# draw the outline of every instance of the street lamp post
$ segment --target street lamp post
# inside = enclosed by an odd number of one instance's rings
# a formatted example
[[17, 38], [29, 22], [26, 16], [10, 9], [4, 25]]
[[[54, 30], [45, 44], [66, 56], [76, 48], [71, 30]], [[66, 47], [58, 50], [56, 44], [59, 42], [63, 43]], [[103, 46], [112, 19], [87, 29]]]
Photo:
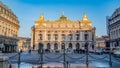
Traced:
[[110, 42], [110, 26], [109, 28], [109, 45], [110, 49], [109, 56], [109, 64], [111, 68], [112, 66], [112, 58], [111, 51], [112, 53]]
[[65, 49], [65, 44], [64, 47], [63, 59], [64, 68], [66, 68], [66, 61], [65, 54], [66, 56]]
[[20, 64], [22, 62], [20, 61], [21, 55], [21, 50], [19, 48], [18, 57], [18, 68], [20, 68]]
[[88, 63], [89, 65], [88, 58], [88, 43], [86, 41], [85, 45], [86, 49], [86, 64], [87, 68], [88, 68]]
[[85, 33], [86, 31], [85, 38], [85, 44], [86, 56], [86, 64], [87, 68], [88, 68], [88, 63], [89, 65], [88, 58], [88, 54], [89, 56], [88, 49], [88, 34], [86, 29]]
[[66, 62], [66, 68], [68, 68], [68, 64], [69, 64], [67, 60]]
[[112, 66], [112, 60], [111, 53], [111, 49], [110, 47], [109, 58], [109, 64], [111, 68]]
[[[40, 57], [40, 61], [41, 67], [40, 68], [44, 67], [43, 66], [43, 47], [42, 45], [40, 50], [39, 49]], [[39, 44], [41, 45], [43, 44]]]
[[41, 51], [41, 68], [42, 68], [43, 64], [43, 48]]
[[35, 48], [35, 25], [33, 28], [33, 51]]

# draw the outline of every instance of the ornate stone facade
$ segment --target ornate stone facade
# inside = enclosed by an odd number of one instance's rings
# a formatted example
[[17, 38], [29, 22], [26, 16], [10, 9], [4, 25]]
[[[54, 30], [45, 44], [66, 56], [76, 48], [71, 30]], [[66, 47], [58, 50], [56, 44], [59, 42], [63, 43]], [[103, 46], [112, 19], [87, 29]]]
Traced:
[[30, 38], [22, 37], [18, 37], [19, 41], [18, 42], [18, 46], [19, 50], [21, 50], [26, 51], [30, 49], [30, 46], [31, 42], [30, 44], [31, 40]]
[[12, 9], [10, 9], [5, 5], [1, 2], [0, 3], [0, 46], [1, 46], [0, 50], [6, 52], [12, 52], [16, 51], [17, 47], [17, 40], [19, 39], [17, 39], [19, 27], [19, 22], [16, 16], [11, 10]]
[[45, 21], [44, 18], [43, 14], [42, 13], [39, 19], [40, 20], [35, 21], [35, 24], [32, 28], [31, 43], [31, 47], [36, 50], [40, 49], [43, 45], [44, 50], [55, 51], [62, 51], [64, 48], [68, 50], [73, 50], [71, 51], [78, 49], [78, 50], [80, 49], [84, 49], [85, 46], [84, 46], [86, 42], [89, 44], [90, 49], [94, 48], [95, 38], [95, 26], [93, 29], [92, 24], [92, 23], [87, 17], [85, 13], [81, 21], [74, 21], [67, 19], [63, 13], [60, 18], [58, 20], [52, 21], [48, 21], [50, 20]]
[[[107, 17], [106, 21], [107, 19], [107, 30], [108, 34], [110, 37], [110, 42], [111, 48], [115, 48], [119, 46], [120, 46], [120, 7], [116, 9], [110, 17], [108, 15]], [[110, 46], [109, 45], [109, 47], [110, 47]]]
[[97, 48], [108, 49], [109, 43], [109, 36], [97, 36], [96, 39], [96, 43], [95, 47]]

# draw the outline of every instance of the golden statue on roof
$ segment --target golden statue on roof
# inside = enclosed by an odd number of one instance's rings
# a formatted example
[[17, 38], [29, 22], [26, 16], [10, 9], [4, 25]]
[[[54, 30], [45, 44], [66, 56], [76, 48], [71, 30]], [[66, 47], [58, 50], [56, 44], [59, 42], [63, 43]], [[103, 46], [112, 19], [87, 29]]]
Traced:
[[86, 13], [84, 13], [82, 20], [88, 20]]
[[92, 22], [89, 20], [88, 19], [86, 13], [84, 13], [84, 14], [81, 21], [80, 20], [81, 24], [81, 28], [86, 30], [87, 29], [92, 29]]
[[44, 17], [43, 13], [41, 14], [39, 19], [40, 23], [43, 23], [44, 21]]

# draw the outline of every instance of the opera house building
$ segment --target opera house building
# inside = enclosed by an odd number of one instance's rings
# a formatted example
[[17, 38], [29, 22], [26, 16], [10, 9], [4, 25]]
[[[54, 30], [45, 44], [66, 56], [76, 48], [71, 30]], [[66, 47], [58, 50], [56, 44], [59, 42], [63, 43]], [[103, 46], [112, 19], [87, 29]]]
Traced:
[[41, 49], [42, 48], [45, 50], [43, 51], [56, 52], [63, 52], [63, 49], [66, 49], [66, 51], [71, 52], [75, 51], [76, 50], [83, 50], [85, 49], [85, 45], [87, 42], [89, 49], [94, 49], [95, 39], [95, 32], [96, 28], [94, 27], [92, 27], [92, 21], [91, 21], [88, 19], [86, 14], [83, 15], [82, 20], [77, 20], [75, 21], [67, 19], [67, 18], [64, 14], [64, 12], [60, 17], [59, 19], [53, 21], [47, 20], [44, 19], [44, 16], [45, 15], [41, 14], [39, 19], [36, 22], [35, 20], [35, 25], [31, 28], [32, 32], [31, 37], [31, 45], [32, 49], [37, 50]]

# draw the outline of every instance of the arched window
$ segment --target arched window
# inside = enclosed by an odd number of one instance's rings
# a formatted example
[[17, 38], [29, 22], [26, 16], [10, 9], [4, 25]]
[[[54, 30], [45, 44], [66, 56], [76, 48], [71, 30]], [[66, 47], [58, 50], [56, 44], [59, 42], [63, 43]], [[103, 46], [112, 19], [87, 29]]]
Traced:
[[50, 49], [51, 47], [50, 43], [47, 44], [47, 49]]
[[80, 49], [80, 44], [78, 42], [76, 45], [76, 49]]
[[76, 34], [76, 40], [79, 40], [79, 34]]
[[54, 45], [54, 50], [57, 50], [58, 48], [58, 44], [56, 42]]
[[69, 48], [72, 48], [72, 43], [69, 43]]
[[65, 44], [63, 42], [61, 45], [61, 49], [65, 49]]
[[39, 34], [39, 37], [41, 41], [42, 39], [42, 34]]

